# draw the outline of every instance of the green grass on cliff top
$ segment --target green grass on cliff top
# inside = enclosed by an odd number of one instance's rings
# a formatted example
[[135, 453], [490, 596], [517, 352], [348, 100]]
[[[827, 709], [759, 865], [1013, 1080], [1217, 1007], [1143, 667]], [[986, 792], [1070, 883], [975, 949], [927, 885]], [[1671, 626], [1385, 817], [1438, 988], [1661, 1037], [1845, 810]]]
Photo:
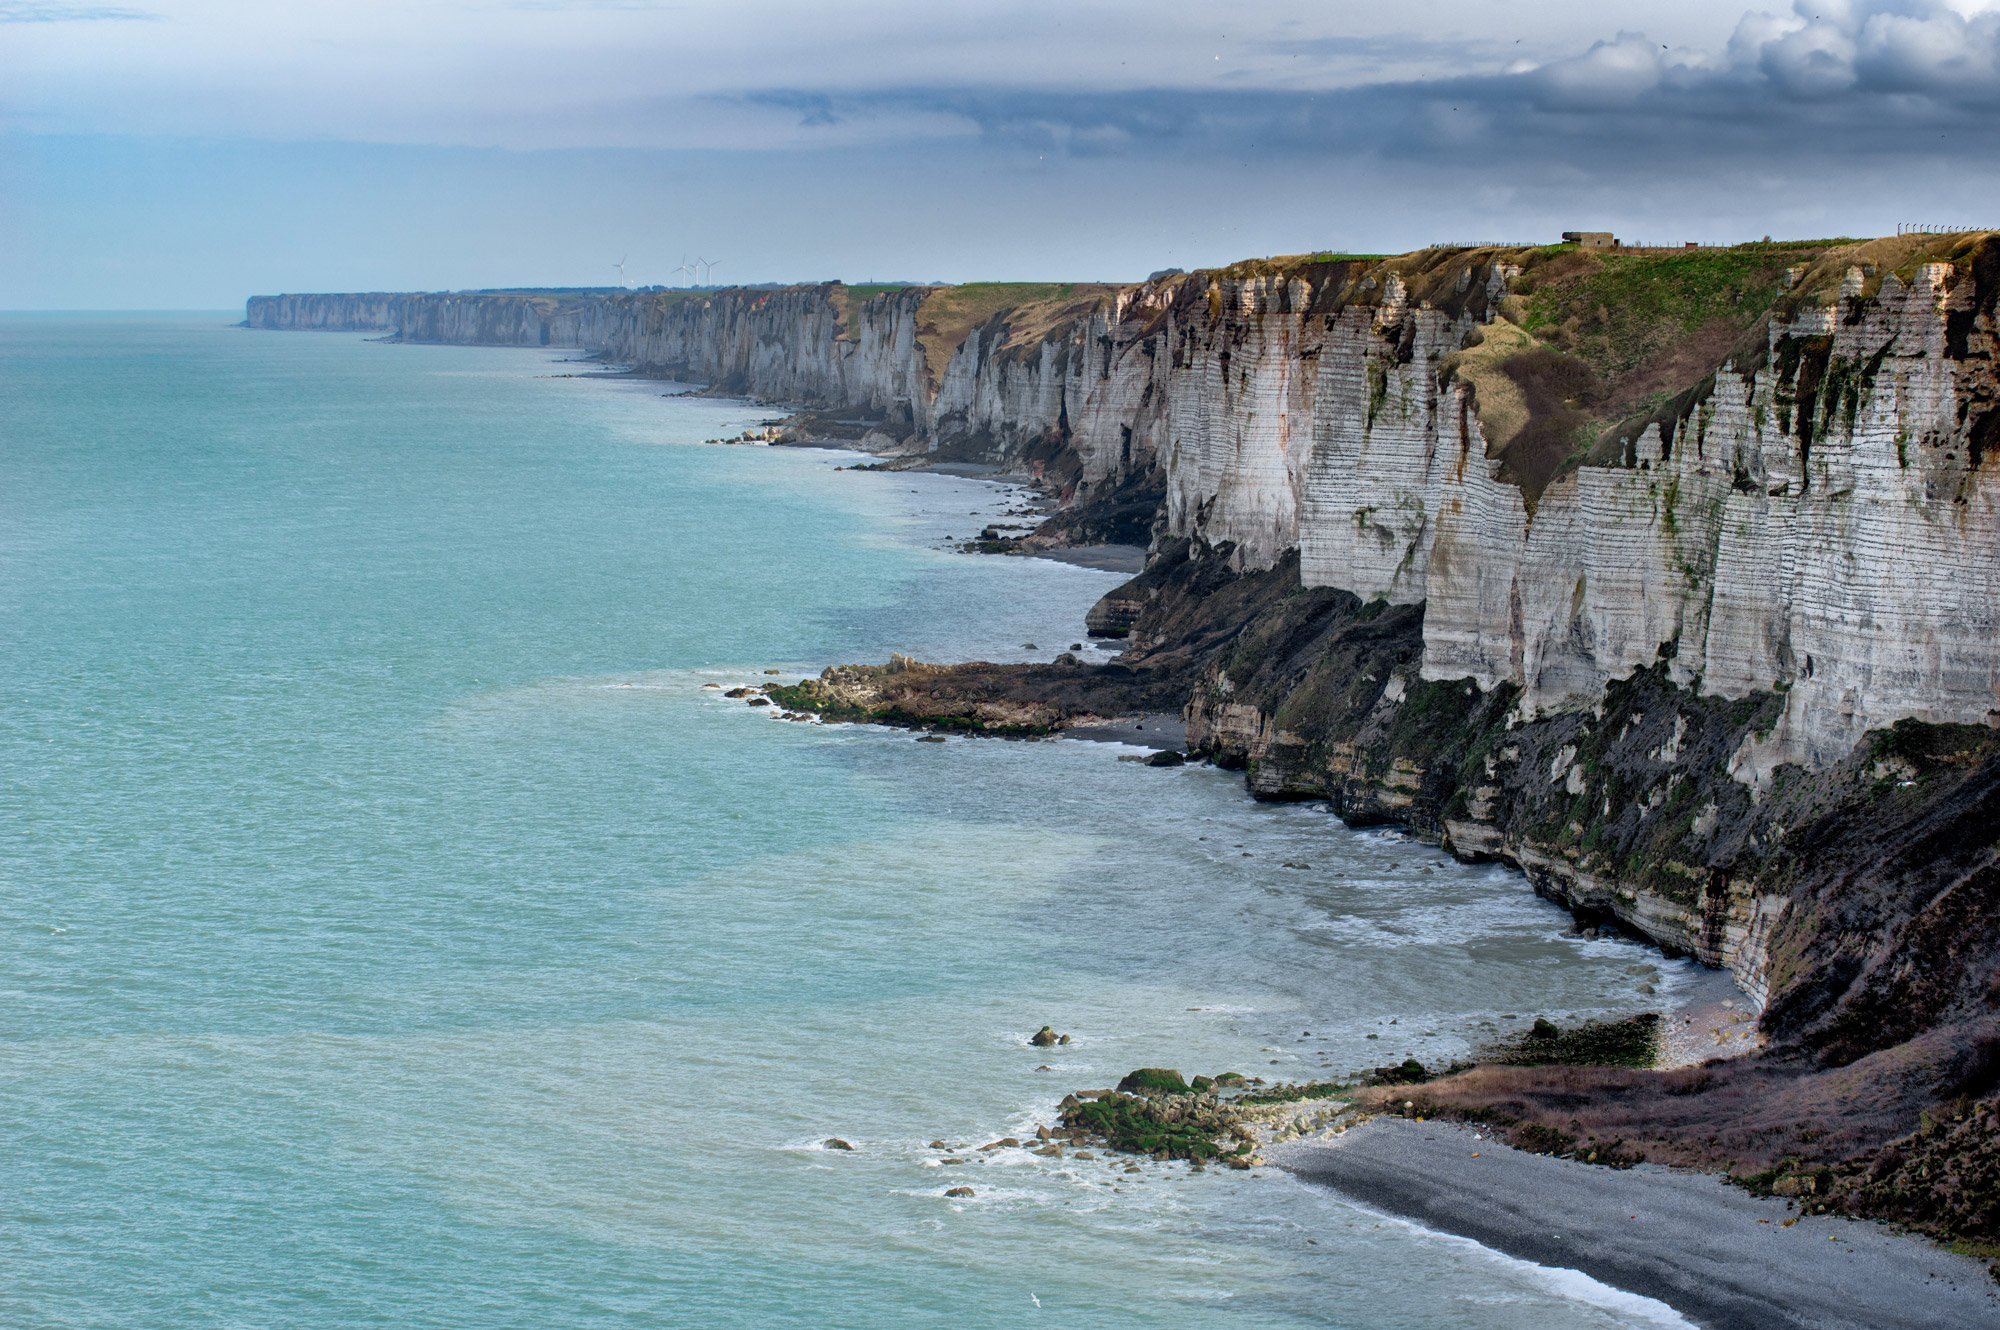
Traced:
[[915, 284], [910, 283], [862, 284], [840, 283], [845, 289], [851, 301], [864, 302], [885, 293], [906, 290]]
[[1584, 361], [1599, 378], [1614, 384], [1696, 336], [1712, 341], [1733, 338], [1756, 323], [1784, 295], [1787, 269], [1812, 262], [1827, 246], [1823, 241], [1663, 254], [1600, 254], [1570, 249], [1530, 269], [1515, 286], [1529, 297], [1522, 327]]
[[941, 382], [946, 362], [972, 329], [999, 314], [1006, 314], [1011, 340], [1034, 339], [1079, 313], [1092, 302], [1121, 289], [1116, 283], [1020, 283], [986, 282], [934, 288], [924, 300], [919, 313], [919, 336], [925, 349], [934, 382]]

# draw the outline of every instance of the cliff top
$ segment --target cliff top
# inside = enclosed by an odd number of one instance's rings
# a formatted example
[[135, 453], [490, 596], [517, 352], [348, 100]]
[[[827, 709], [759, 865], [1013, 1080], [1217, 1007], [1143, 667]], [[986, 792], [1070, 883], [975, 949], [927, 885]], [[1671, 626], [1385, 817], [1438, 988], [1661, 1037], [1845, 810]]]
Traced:
[[1396, 302], [1441, 313], [1459, 327], [1466, 344], [1444, 362], [1442, 373], [1470, 386], [1488, 448], [1532, 508], [1548, 484], [1584, 463], [1613, 464], [1650, 423], [1669, 431], [1702, 399], [1723, 363], [1754, 371], [1766, 358], [1771, 320], [1790, 322], [1802, 307], [1833, 305], [1845, 291], [1871, 300], [1891, 275], [1910, 286], [1924, 262], [1966, 264], [1975, 250], [1997, 243], [1994, 232], [1752, 242], [1727, 248], [1610, 250], [1577, 245], [1437, 247], [1388, 256], [1327, 251], [1249, 259], [1213, 269], [1163, 272], [1136, 284], [981, 282], [934, 286], [827, 282], [801, 286], [639, 291], [569, 288], [440, 293], [441, 298], [524, 302], [545, 320], [598, 300], [661, 311], [692, 301], [756, 303], [803, 296], [828, 302], [844, 340], [854, 338], [859, 308], [879, 301], [906, 302], [935, 393], [955, 352], [979, 329], [983, 349], [1028, 354], [1101, 314], [1121, 325], [1120, 337], [1147, 337], [1171, 320], [1184, 327], [1271, 312], [1333, 316], [1344, 309]]
[[1085, 317], [1126, 288], [1105, 283], [970, 283], [929, 289], [918, 312], [919, 326], [933, 385], [940, 383], [951, 356], [975, 328], [996, 322], [1006, 329], [1005, 346], [1038, 344], [1064, 325]]

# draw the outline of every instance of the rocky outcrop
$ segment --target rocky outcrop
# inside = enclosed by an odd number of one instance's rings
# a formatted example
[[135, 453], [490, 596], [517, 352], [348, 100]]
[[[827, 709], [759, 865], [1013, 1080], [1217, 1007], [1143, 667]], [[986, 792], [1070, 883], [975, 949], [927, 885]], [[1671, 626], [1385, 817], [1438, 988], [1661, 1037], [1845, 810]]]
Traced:
[[1126, 714], [1172, 708], [1186, 692], [1188, 682], [1170, 668], [1135, 668], [1121, 664], [1086, 666], [1068, 652], [1047, 664], [972, 664], [945, 666], [919, 662], [897, 654], [884, 666], [842, 665], [828, 667], [819, 677], [765, 690], [772, 701], [784, 708], [834, 721], [862, 721], [910, 728], [1018, 738], [1043, 735], [1071, 725]]

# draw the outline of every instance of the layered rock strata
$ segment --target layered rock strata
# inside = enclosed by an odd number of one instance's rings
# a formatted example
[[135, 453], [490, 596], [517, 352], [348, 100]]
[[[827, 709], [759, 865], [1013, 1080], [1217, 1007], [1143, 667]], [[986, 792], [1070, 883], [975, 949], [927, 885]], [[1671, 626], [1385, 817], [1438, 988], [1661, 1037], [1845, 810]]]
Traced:
[[392, 328], [405, 340], [570, 347], [770, 400], [874, 411], [883, 423], [875, 443], [1030, 461], [1059, 481], [1064, 500], [1079, 504], [1156, 475], [1163, 533], [1229, 547], [1238, 570], [1268, 569], [1296, 548], [1302, 583], [1426, 608], [1423, 677], [1518, 686], [1524, 716], [1593, 704], [1608, 682], [1665, 660], [1670, 678], [1705, 695], [1786, 694], [1780, 720], [1734, 758], [1743, 778], [1762, 784], [1785, 761], [1821, 767], [1844, 756], [1864, 732], [1907, 716], [1952, 723], [2000, 720], [2000, 489], [1983, 457], [1994, 436], [1995, 324], [1992, 240], [1956, 263], [1918, 263], [1910, 280], [1853, 266], [1823, 304], [1803, 298], [1771, 319], [1758, 363], [1724, 363], [1686, 419], [1652, 424], [1626, 442], [1619, 464], [1578, 466], [1531, 500], [1489, 453], [1491, 414], [1450, 362], [1490, 324], [1517, 266], [1497, 252], [1436, 252], [1394, 260], [1242, 265], [1029, 308], [1000, 307], [943, 348], [932, 313], [941, 289], [905, 288], [854, 300], [838, 285], [690, 294], [275, 297], [252, 300], [248, 322], [257, 327]]
[[[2000, 720], [2000, 340], [2000, 239], [1989, 236], [1801, 248], [1781, 291], [1751, 271], [1790, 257], [1633, 260], [1620, 300], [1702, 312], [1625, 356], [1615, 391], [1597, 384], [1580, 319], [1537, 324], [1532, 302], [1591, 258], [1538, 251], [1440, 250], [1379, 260], [1329, 256], [1257, 262], [1119, 287], [846, 289], [839, 284], [697, 293], [506, 293], [256, 299], [251, 326], [390, 329], [406, 340], [570, 347], [723, 391], [861, 414], [877, 449], [991, 458], [1036, 471], [1067, 505], [1065, 530], [1084, 531], [1115, 501], [1125, 530], [1155, 502], [1153, 564], [1091, 616], [1185, 688], [1193, 744], [1245, 769], [1263, 797], [1328, 797], [1349, 817], [1402, 819], [1460, 851], [1517, 862], [1546, 894], [1732, 969], [1749, 989], [1779, 1001], [1831, 919], [1777, 863], [1807, 817], [1797, 791], [1880, 765], [1877, 736], [1899, 721], [1980, 728]], [[1910, 778], [1918, 788], [1960, 768], [1946, 761]], [[1614, 331], [1633, 322], [1600, 305], [1594, 321]], [[1736, 283], [1701, 305], [1701, 282]], [[1975, 769], [1985, 748], [1953, 739]]]

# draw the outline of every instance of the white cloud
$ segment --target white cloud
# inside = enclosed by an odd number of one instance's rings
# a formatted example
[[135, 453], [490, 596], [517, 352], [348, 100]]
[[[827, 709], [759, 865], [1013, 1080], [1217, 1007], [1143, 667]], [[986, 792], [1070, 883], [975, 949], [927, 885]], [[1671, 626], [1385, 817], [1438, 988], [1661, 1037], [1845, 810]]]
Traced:
[[1733, 64], [1762, 73], [1781, 94], [1803, 101], [1827, 100], [1855, 93], [1915, 94], [1953, 102], [1983, 102], [2000, 98], [2000, 13], [1987, 3], [1946, 4], [1936, 0], [1797, 0], [1792, 15], [1749, 14], [1740, 22], [1728, 48]]

